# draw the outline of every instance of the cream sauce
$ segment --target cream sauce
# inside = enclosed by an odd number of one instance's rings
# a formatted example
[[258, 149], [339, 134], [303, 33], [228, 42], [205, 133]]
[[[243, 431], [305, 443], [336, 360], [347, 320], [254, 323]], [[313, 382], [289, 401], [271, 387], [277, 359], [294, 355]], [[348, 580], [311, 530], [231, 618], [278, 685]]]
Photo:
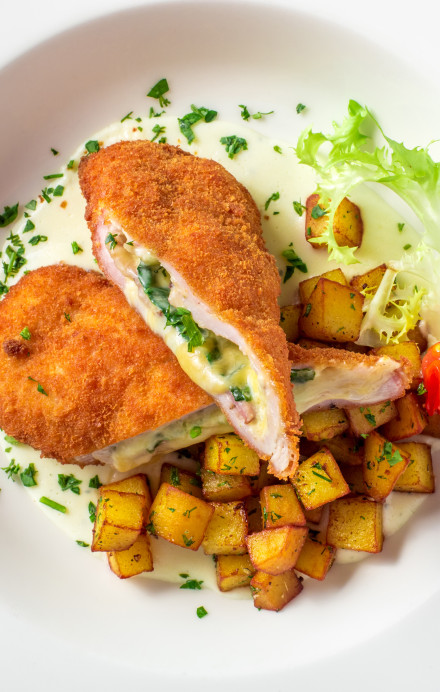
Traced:
[[[314, 178], [310, 169], [297, 163], [292, 145], [264, 137], [243, 124], [217, 121], [195, 125], [196, 141], [189, 147], [180, 134], [176, 118], [163, 116], [159, 119], [128, 120], [112, 124], [93, 136], [103, 146], [119, 141], [154, 137], [153, 126], [160, 122], [169, 143], [178, 144], [195, 154], [217, 160], [248, 188], [262, 214], [263, 233], [268, 250], [275, 256], [280, 275], [284, 277], [286, 265], [281, 253], [292, 243], [296, 252], [307, 265], [309, 277], [337, 267], [335, 263], [328, 263], [326, 249], [314, 249], [304, 238], [304, 218], [295, 213], [292, 202], [297, 201], [304, 203], [308, 195], [314, 191]], [[26, 265], [7, 285], [17, 282], [25, 270], [32, 270], [44, 265], [62, 262], [96, 270], [97, 266], [92, 253], [90, 234], [84, 219], [85, 203], [80, 191], [76, 172], [79, 158], [87, 152], [82, 144], [73, 156], [73, 167], [59, 169], [63, 176], [49, 184], [64, 186], [62, 197], [52, 196], [50, 204], [39, 196], [35, 211], [25, 210], [36, 229], [23, 234], [27, 219], [22, 215], [11, 229], [21, 236], [26, 248]], [[83, 469], [77, 466], [61, 465], [50, 459], [41, 460], [38, 452], [23, 445], [12, 446], [0, 434], [0, 443], [8, 461], [13, 457], [23, 470], [31, 462], [36, 465], [38, 486], [26, 489], [34, 502], [74, 540], [91, 543], [92, 531], [88, 508], [89, 502], [96, 503], [97, 491], [88, 487], [89, 479], [97, 474], [103, 483], [125, 476], [108, 466], [89, 466]], [[342, 268], [348, 278], [401, 255], [405, 244], [417, 245], [418, 235], [406, 223], [402, 233], [397, 230], [402, 217], [369, 188], [358, 188], [351, 199], [361, 207], [364, 224], [364, 240], [357, 254], [360, 263]], [[178, 548], [161, 540], [152, 539], [155, 569], [147, 577], [179, 583], [179, 573], [185, 572], [198, 579], [204, 579], [205, 585], [216, 589], [213, 562], [201, 550], [195, 552]], [[394, 492], [384, 508], [386, 534], [390, 535], [407, 521], [423, 498]], [[281, 285], [280, 305], [298, 302], [298, 283], [307, 276], [297, 270], [290, 280]], [[219, 139], [232, 133], [245, 138], [249, 147], [231, 160]], [[58, 484], [58, 473], [71, 474], [82, 480], [80, 495], [62, 491]], [[67, 507], [63, 515], [38, 501], [43, 495]], [[352, 560], [366, 555], [339, 550], [338, 561], [348, 562], [348, 552]], [[28, 241], [38, 234], [47, 236], [47, 241], [31, 246]], [[151, 477], [158, 476], [159, 463], [145, 467]], [[74, 255], [72, 242], [77, 243], [81, 250]], [[278, 200], [267, 202], [274, 193], [279, 193]], [[246, 590], [238, 589], [231, 597], [238, 597]], [[57, 173], [56, 158], [53, 168], [49, 173]], [[281, 155], [273, 146], [281, 147]], [[42, 180], [42, 188], [48, 183]]]

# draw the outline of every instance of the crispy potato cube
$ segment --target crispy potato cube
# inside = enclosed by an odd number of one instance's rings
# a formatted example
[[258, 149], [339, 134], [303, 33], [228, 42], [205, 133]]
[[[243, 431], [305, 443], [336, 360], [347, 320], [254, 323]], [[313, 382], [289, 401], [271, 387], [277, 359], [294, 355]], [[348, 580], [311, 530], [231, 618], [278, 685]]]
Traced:
[[101, 486], [96, 511], [96, 517], [93, 532], [91, 551], [104, 552], [126, 550], [135, 542], [144, 526], [147, 507], [147, 499], [145, 495], [108, 490], [106, 486]]
[[367, 489], [367, 493], [377, 501], [383, 501], [391, 492], [397, 480], [409, 463], [409, 456], [405, 455], [402, 451], [374, 430], [365, 441], [365, 457], [363, 467], [363, 478]]
[[145, 496], [147, 499], [147, 510], [151, 504], [151, 496], [148, 479], [145, 474], [140, 473], [112, 483], [106, 484], [105, 488], [108, 490], [112, 490], [125, 493], [132, 493]]
[[250, 480], [248, 476], [227, 476], [223, 474], [218, 474], [206, 469], [202, 469], [201, 473], [202, 483], [202, 490], [204, 499], [208, 501], [215, 501], [224, 502], [241, 500], [251, 495], [252, 491]]
[[396, 417], [397, 415], [397, 410], [393, 401], [388, 401], [377, 404], [348, 409], [345, 411], [349, 421], [351, 429], [356, 436], [367, 434]]
[[214, 507], [206, 502], [187, 493], [167, 483], [162, 483], [151, 507], [149, 518], [149, 527], [152, 532], [170, 542], [193, 551], [197, 550], [202, 542], [208, 525], [214, 511]]
[[422, 380], [421, 365], [421, 357], [419, 347], [415, 341], [407, 341], [399, 343], [386, 345], [376, 348], [371, 351], [372, 354], [380, 356], [386, 355], [396, 360], [403, 361], [409, 361], [410, 367], [410, 371], [409, 373], [412, 377], [410, 388], [412, 389], [416, 389]]
[[248, 527], [248, 534], [249, 534], [261, 531], [263, 527], [262, 516], [260, 501], [259, 497], [251, 496], [246, 498], [244, 502], [247, 519]]
[[299, 594], [303, 590], [302, 581], [295, 573], [293, 569], [277, 576], [273, 576], [262, 572], [257, 572], [252, 579], [250, 583], [251, 592], [253, 597], [254, 606], [259, 609], [274, 611], [279, 611]]
[[280, 324], [286, 335], [287, 341], [294, 342], [298, 339], [299, 333], [298, 321], [302, 310], [302, 306], [298, 304], [296, 305], [290, 305], [282, 307], [280, 313], [281, 315]]
[[[363, 223], [359, 207], [345, 197], [338, 207], [334, 216], [333, 225], [333, 229], [336, 242], [340, 246], [357, 247], [361, 246], [363, 233]], [[313, 211], [319, 204], [319, 194], [314, 194], [309, 196], [306, 202], [305, 233], [306, 240], [310, 241], [313, 238], [320, 237], [326, 229], [328, 220], [326, 214], [319, 216]], [[322, 247], [319, 245], [311, 244], [315, 247]], [[321, 213], [322, 207], [317, 211]]]
[[153, 571], [153, 560], [150, 546], [149, 537], [146, 533], [141, 533], [132, 546], [125, 550], [108, 552], [108, 560], [110, 568], [119, 578], [123, 579], [138, 575], [144, 572], [149, 572]]
[[214, 512], [207, 526], [204, 538], [202, 543], [205, 554], [211, 555], [215, 554], [220, 555], [245, 554], [247, 551], [245, 540], [248, 532], [246, 512], [242, 502], [232, 502], [228, 503], [212, 503]]
[[374, 296], [382, 280], [387, 268], [386, 264], [382, 264], [363, 274], [354, 276], [350, 281], [350, 285], [359, 292], [364, 292]]
[[410, 457], [410, 462], [398, 479], [394, 487], [395, 491], [413, 492], [422, 493], [433, 493], [435, 490], [435, 481], [432, 464], [431, 450], [429, 445], [423, 443], [409, 442], [403, 442], [399, 444], [399, 449]]
[[336, 282], [321, 278], [318, 282], [307, 303], [304, 307], [299, 322], [300, 331], [305, 336], [324, 341], [334, 342], [345, 342], [356, 341], [359, 336], [363, 313], [362, 309], [364, 299], [362, 295], [349, 286], [344, 286]]
[[337, 269], [328, 271], [323, 273], [323, 274], [311, 277], [300, 282], [298, 286], [301, 303], [306, 305], [320, 278], [324, 278], [341, 284], [347, 286], [348, 284], [346, 278], [341, 269]]
[[230, 433], [222, 435], [215, 435], [211, 437], [206, 441], [205, 446], [204, 467], [216, 473], [230, 475], [247, 475], [252, 476], [259, 475], [260, 467], [260, 463], [258, 455], [252, 450], [234, 433]]
[[315, 441], [319, 441], [324, 439], [328, 439], [341, 434], [349, 428], [349, 421], [344, 411], [337, 408], [306, 412], [302, 414], [302, 427], [304, 435], [308, 440]]
[[440, 414], [435, 414], [432, 416], [427, 416], [427, 424], [423, 431], [424, 435], [431, 436], [435, 438], [440, 438]]
[[262, 516], [263, 528], [272, 528], [287, 525], [306, 526], [306, 521], [300, 503], [297, 497], [293, 486], [289, 484], [283, 485], [279, 484], [263, 488], [260, 494], [260, 500]]
[[324, 579], [333, 563], [336, 556], [336, 550], [331, 546], [327, 545], [325, 534], [319, 531], [309, 530], [309, 533], [297, 561], [295, 568], [298, 571], [305, 574], [310, 577], [321, 581]]
[[413, 392], [409, 392], [403, 397], [395, 401], [397, 412], [397, 416], [381, 428], [381, 431], [386, 438], [392, 441], [400, 440], [423, 432], [426, 425], [426, 416], [423, 410], [418, 396]]
[[365, 497], [349, 497], [336, 500], [329, 505], [329, 519], [327, 528], [326, 541], [332, 547], [372, 553], [381, 552], [383, 545], [382, 504]]
[[340, 463], [355, 466], [362, 465], [364, 456], [364, 438], [356, 439], [348, 434], [344, 434], [325, 440], [325, 445], [333, 455], [338, 464]]
[[249, 555], [252, 563], [256, 570], [262, 571], [273, 575], [277, 575], [293, 568], [304, 543], [308, 532], [308, 527], [286, 526], [269, 529], [264, 529], [260, 532], [249, 535], [246, 539]]
[[292, 481], [301, 502], [306, 509], [314, 509], [345, 495], [350, 492], [349, 486], [344, 479], [340, 470], [333, 456], [327, 448], [323, 448], [311, 457], [301, 463]]
[[362, 466], [340, 465], [340, 469], [344, 478], [348, 485], [350, 489], [350, 494], [363, 495], [367, 495], [368, 491], [364, 481], [363, 472]]
[[323, 512], [323, 508], [322, 506], [311, 510], [303, 509], [307, 524], [308, 523], [314, 524], [316, 525], [320, 524], [322, 518]]
[[226, 592], [236, 588], [249, 585], [254, 574], [255, 570], [251, 562], [248, 554], [242, 555], [218, 555], [216, 562], [216, 574], [218, 586], [221, 592]]
[[200, 479], [197, 475], [185, 470], [179, 468], [171, 464], [166, 463], [161, 466], [160, 484], [165, 483], [172, 485], [189, 494], [199, 498], [203, 498], [202, 489], [202, 484]]

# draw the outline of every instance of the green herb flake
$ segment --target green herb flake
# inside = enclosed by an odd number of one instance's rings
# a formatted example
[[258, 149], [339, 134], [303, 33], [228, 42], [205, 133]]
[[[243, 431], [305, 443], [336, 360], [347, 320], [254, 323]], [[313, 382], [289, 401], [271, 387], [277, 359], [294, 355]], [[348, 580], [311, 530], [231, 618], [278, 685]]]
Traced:
[[4, 228], [13, 222], [17, 217], [18, 213], [18, 209], [19, 203], [14, 204], [16, 205], [10, 206], [5, 206], [3, 213], [0, 214], [0, 228]]
[[178, 119], [179, 128], [181, 132], [187, 140], [188, 144], [190, 144], [194, 141], [195, 137], [192, 127], [197, 123], [202, 120], [207, 123], [213, 121], [217, 116], [217, 111], [203, 107], [198, 107], [193, 104], [191, 106], [191, 112]]
[[29, 219], [27, 219], [26, 223], [23, 229], [23, 233], [25, 233], [30, 232], [30, 231], [35, 229], [35, 224]]
[[33, 236], [28, 242], [30, 245], [35, 246], [39, 244], [41, 242], [46, 242], [48, 239], [48, 237], [44, 235], [35, 235], [37, 236]]
[[186, 534], [182, 534], [182, 538], [184, 543], [186, 547], [189, 547], [194, 544], [194, 540], [190, 538], [187, 537]]
[[248, 109], [245, 105], [239, 105], [240, 110], [241, 108], [241, 112], [240, 114], [243, 120], [247, 121], [251, 118], [257, 120], [261, 119], [263, 116], [273, 114], [274, 112], [273, 110], [268, 112], [261, 112], [259, 111], [253, 114], [250, 113]]
[[283, 153], [281, 147], [277, 145], [273, 145], [275, 146], [273, 148], [276, 153], [281, 154]]
[[54, 156], [57, 156], [59, 153], [59, 151], [51, 147], [51, 151]]
[[110, 246], [110, 250], [114, 250], [114, 249], [118, 243], [117, 242], [116, 237], [117, 239], [118, 234], [113, 234], [109, 232], [105, 240], [105, 244]]
[[85, 542], [81, 540], [76, 540], [77, 545], [81, 547], [89, 547], [90, 544]]
[[287, 265], [283, 279], [283, 283], [285, 283], [291, 278], [295, 271], [297, 269], [303, 273], [307, 273], [308, 269], [307, 266], [299, 256], [297, 255], [292, 246], [292, 244], [290, 244], [289, 248], [288, 248], [282, 252], [282, 256], [286, 259]]
[[404, 228], [405, 224], [406, 223], [400, 222], [397, 223], [398, 231], [401, 232], [402, 232]]
[[228, 157], [232, 159], [241, 151], [248, 150], [247, 140], [236, 135], [231, 135], [229, 136], [225, 136], [220, 139], [220, 143], [225, 146]]
[[31, 334], [28, 328], [29, 327], [24, 327], [20, 334], [21, 337], [26, 340], [30, 340], [31, 336]]
[[315, 377], [315, 372], [312, 368], [308, 368], [296, 369], [292, 368], [290, 375], [291, 382], [301, 383], [313, 380]]
[[296, 107], [296, 113], [299, 114], [303, 111], [305, 110], [306, 106], [304, 104], [300, 103], [298, 103]]
[[202, 432], [202, 428], [199, 426], [193, 426], [190, 430], [190, 436], [193, 440], [194, 439], [199, 436]]
[[199, 606], [196, 611], [197, 615], [198, 618], [200, 619], [206, 616], [208, 613], [204, 606]]
[[63, 492], [64, 491], [71, 490], [75, 494], [80, 495], [80, 485], [82, 481], [78, 479], [72, 474], [67, 475], [65, 474], [58, 474], [58, 483]]
[[35, 200], [31, 200], [30, 202], [25, 205], [25, 208], [30, 210], [33, 211], [35, 210], [37, 205], [37, 201]]
[[64, 312], [64, 316], [67, 321], [69, 322], [73, 321], [71, 319], [71, 317], [68, 313]]
[[50, 499], [45, 496], [42, 496], [39, 501], [43, 504], [53, 509], [62, 513], [66, 513], [67, 512], [67, 508], [65, 506], [58, 503]]
[[[157, 140], [161, 134], [165, 133], [166, 129], [166, 127], [165, 126], [161, 126], [157, 124], [152, 128], [152, 133], [153, 131], [154, 135], [151, 139], [151, 143]], [[162, 137], [159, 141], [161, 143], [165, 143], [167, 138], [163, 137]]]
[[410, 244], [406, 244], [403, 246], [403, 250], [407, 251], [408, 250], [413, 246]]
[[76, 241], [72, 241], [71, 245], [74, 256], [75, 255], [79, 253], [83, 252], [83, 250]]
[[311, 215], [311, 217], [316, 220], [324, 216], [328, 213], [327, 210], [324, 209], [318, 204], [312, 208]]
[[62, 173], [58, 173], [54, 174], [51, 174], [43, 176], [43, 179], [46, 180], [50, 180], [55, 179], [62, 178], [64, 174]]
[[96, 140], [90, 140], [85, 143], [85, 148], [88, 153], [96, 153], [100, 150], [100, 146], [98, 141]]
[[28, 380], [29, 380], [36, 383], [37, 385], [37, 391], [42, 394], [46, 396], [48, 396], [48, 394], [47, 393], [39, 382], [30, 376], [28, 376]]
[[1, 468], [7, 475], [8, 479], [15, 481], [16, 480], [12, 477], [17, 475], [20, 473], [21, 469], [20, 465], [15, 463], [15, 459], [12, 459], [9, 464], [9, 465], [5, 467], [1, 467]]
[[96, 519], [96, 512], [97, 508], [95, 504], [94, 503], [90, 501], [88, 505], [88, 508], [89, 518], [92, 524], [93, 523], [94, 523]]
[[133, 111], [131, 111], [125, 115], [120, 121], [122, 123], [127, 120], [132, 118]]
[[90, 488], [99, 489], [102, 485], [98, 476], [99, 475], [96, 475], [90, 479], [88, 487]]
[[280, 196], [280, 193], [278, 192], [274, 192], [266, 201], [264, 207], [265, 210], [267, 211], [272, 201], [276, 201], [279, 200]]
[[300, 201], [293, 201], [293, 207], [295, 212], [301, 217], [303, 214], [306, 208]]
[[241, 388], [237, 386], [230, 387], [230, 391], [234, 397], [235, 401], [252, 401], [252, 394], [249, 386], [245, 385], [245, 386]]
[[179, 588], [181, 589], [200, 590], [202, 589], [203, 580], [190, 579], [188, 574], [184, 576], [183, 574], [182, 574], [178, 576], [180, 576], [185, 579], [187, 579]]
[[68, 170], [72, 170], [74, 166], [74, 160], [70, 160], [67, 164], [67, 168]]
[[6, 434], [4, 438], [5, 440], [5, 441], [12, 445], [17, 446], [21, 445], [21, 443], [12, 436], [7, 435]]
[[172, 467], [170, 474], [171, 486], [172, 484], [175, 488], [181, 485], [180, 475], [179, 471], [176, 467]]
[[147, 97], [158, 99], [160, 107], [162, 108], [170, 105], [170, 101], [164, 96], [169, 90], [169, 86], [166, 78], [162, 78], [151, 88], [147, 94]]
[[417, 388], [417, 394], [421, 396], [427, 393], [427, 389], [425, 387], [423, 383], [420, 383]]

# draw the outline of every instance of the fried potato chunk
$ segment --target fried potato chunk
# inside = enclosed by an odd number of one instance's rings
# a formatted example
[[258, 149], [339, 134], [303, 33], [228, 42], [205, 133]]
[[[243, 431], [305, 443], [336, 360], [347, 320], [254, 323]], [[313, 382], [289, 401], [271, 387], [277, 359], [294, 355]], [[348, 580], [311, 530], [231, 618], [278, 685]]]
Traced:
[[161, 466], [160, 484], [165, 482], [176, 487], [185, 492], [198, 498], [202, 498], [202, 484], [200, 479], [197, 475], [185, 470], [179, 468], [171, 464], [166, 463]]
[[220, 591], [225, 592], [229, 591], [233, 589], [249, 585], [254, 574], [255, 570], [250, 560], [249, 555], [246, 554], [242, 555], [219, 555], [216, 560], [216, 573], [217, 583]]
[[301, 463], [292, 483], [304, 508], [309, 509], [314, 509], [330, 502], [349, 493], [350, 489], [343, 477], [341, 472], [333, 456], [327, 448], [323, 448], [311, 457], [305, 460]]
[[302, 309], [301, 305], [288, 305], [281, 308], [280, 313], [281, 314], [280, 321], [281, 326], [286, 335], [288, 342], [295, 342], [299, 336], [299, 329], [298, 322]]
[[374, 430], [366, 439], [365, 448], [365, 455], [363, 467], [363, 476], [365, 485], [367, 489], [367, 493], [377, 501], [381, 501], [385, 500], [392, 490], [399, 477], [409, 464], [410, 457], [403, 452], [400, 448], [394, 445]]
[[330, 439], [343, 433], [349, 428], [349, 421], [345, 412], [341, 409], [335, 407], [329, 409], [306, 412], [302, 414], [303, 432], [307, 439], [313, 441], [318, 441]]
[[374, 404], [357, 408], [346, 409], [346, 414], [350, 424], [351, 429], [356, 436], [364, 435], [369, 433], [373, 430], [388, 422], [397, 416], [397, 409], [393, 401], [387, 401], [378, 404]]
[[260, 532], [248, 536], [246, 540], [248, 550], [251, 561], [256, 570], [262, 571], [272, 575], [277, 575], [291, 569], [295, 566], [299, 553], [305, 541], [308, 531], [307, 527], [286, 526], [270, 529], [264, 529]]
[[259, 458], [255, 451], [246, 446], [244, 442], [234, 433], [213, 436], [207, 440], [205, 445], [204, 466], [207, 469], [219, 474], [234, 475], [245, 475], [254, 476], [259, 474], [260, 468], [260, 463]]
[[108, 560], [111, 570], [121, 579], [129, 578], [140, 574], [144, 572], [149, 572], [153, 571], [153, 561], [149, 538], [147, 534], [141, 533], [135, 541], [132, 546], [125, 550], [108, 552]]
[[260, 496], [263, 528], [273, 528], [286, 525], [305, 526], [306, 520], [300, 503], [292, 485], [273, 485], [262, 489]]
[[194, 551], [199, 548], [203, 540], [209, 522], [214, 512], [214, 507], [206, 502], [183, 491], [167, 483], [162, 483], [151, 507], [149, 515], [149, 527], [150, 531], [170, 542], [180, 546]]
[[394, 491], [399, 491], [421, 493], [433, 493], [435, 490], [435, 481], [432, 463], [431, 449], [429, 445], [423, 443], [413, 442], [403, 442], [399, 444], [399, 449], [410, 457], [410, 462], [406, 468], [397, 480], [394, 486]]
[[212, 503], [214, 510], [213, 514], [207, 526], [202, 545], [205, 554], [212, 555], [234, 555], [245, 554], [247, 551], [245, 540], [248, 532], [246, 511], [243, 502], [231, 502], [229, 503]]
[[[359, 207], [345, 197], [341, 202], [336, 211], [333, 222], [333, 229], [336, 242], [340, 246], [357, 247], [361, 246], [363, 234], [363, 223]], [[309, 196], [306, 201], [305, 230], [305, 236], [307, 241], [322, 235], [326, 229], [328, 220], [324, 210], [320, 205], [320, 200], [319, 195], [315, 193]], [[313, 247], [319, 248], [323, 246], [312, 243]]]
[[342, 285], [348, 285], [346, 278], [341, 269], [337, 269], [328, 271], [316, 276], [311, 277], [300, 282], [298, 286], [301, 303], [306, 305], [318, 282], [321, 278], [336, 282]]
[[329, 518], [326, 537], [327, 544], [335, 548], [345, 549], [375, 553], [381, 552], [383, 545], [382, 504], [365, 497], [345, 497], [334, 501], [329, 506]]
[[421, 404], [417, 395], [413, 392], [409, 392], [403, 397], [395, 401], [397, 412], [397, 416], [389, 422], [383, 426], [381, 430], [386, 438], [392, 441], [396, 441], [422, 433], [426, 425], [427, 419], [426, 415], [422, 408]]
[[299, 594], [303, 590], [302, 581], [292, 569], [279, 575], [275, 576], [262, 572], [256, 572], [250, 583], [251, 592], [253, 597], [254, 606], [259, 609], [275, 611], [279, 611]]
[[307, 303], [303, 307], [303, 312], [299, 321], [300, 331], [304, 336], [323, 341], [334, 342], [353, 342], [358, 339], [363, 315], [362, 307], [364, 299], [362, 295], [354, 289], [324, 278], [320, 278]]
[[309, 530], [309, 533], [295, 565], [296, 570], [314, 579], [322, 581], [326, 576], [336, 557], [336, 549], [326, 543], [326, 535], [322, 532]]
[[201, 469], [202, 489], [204, 500], [211, 501], [225, 502], [244, 499], [252, 494], [252, 490], [249, 476], [242, 476], [218, 474], [208, 469]]
[[99, 497], [96, 510], [96, 517], [93, 532], [91, 551], [104, 552], [126, 550], [134, 543], [139, 536], [145, 523], [145, 515], [148, 510], [147, 499], [145, 495], [128, 492], [122, 492], [115, 490], [109, 490], [103, 485], [99, 490]]

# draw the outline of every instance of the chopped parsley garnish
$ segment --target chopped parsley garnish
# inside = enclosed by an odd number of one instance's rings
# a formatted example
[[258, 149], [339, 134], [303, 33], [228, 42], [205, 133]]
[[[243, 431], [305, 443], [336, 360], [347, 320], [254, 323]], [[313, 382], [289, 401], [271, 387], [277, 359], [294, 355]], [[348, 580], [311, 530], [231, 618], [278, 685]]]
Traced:
[[324, 209], [318, 204], [312, 208], [311, 215], [311, 217], [316, 220], [326, 215], [328, 211]]
[[205, 355], [209, 363], [212, 363], [220, 359], [221, 355], [220, 351], [218, 347], [215, 347]]
[[273, 110], [268, 112], [261, 112], [259, 111], [253, 114], [251, 114], [246, 106], [240, 104], [239, 107], [241, 109], [241, 113], [240, 114], [243, 120], [247, 121], [251, 118], [256, 120], [260, 119], [264, 116], [267, 115], [272, 114], [275, 112]]
[[319, 473], [312, 469], [312, 473], [319, 478], [331, 483], [332, 481], [333, 480], [329, 477], [323, 475]]
[[197, 507], [193, 507], [193, 508], [185, 510], [183, 513], [183, 516], [190, 518], [191, 514], [191, 512], [195, 510], [196, 508]]
[[2, 470], [7, 474], [8, 478], [14, 481], [15, 482], [14, 476], [18, 475], [20, 473], [21, 469], [20, 465], [15, 463], [15, 459], [12, 459], [7, 467], [1, 467]]
[[290, 381], [292, 382], [301, 383], [313, 380], [315, 376], [315, 371], [311, 368], [304, 368], [300, 369], [292, 369], [290, 375]]
[[72, 474], [67, 475], [65, 474], [58, 474], [58, 483], [63, 491], [71, 490], [75, 494], [80, 495], [80, 485], [82, 481], [78, 479]]
[[281, 154], [282, 154], [282, 150], [280, 146], [276, 145], [275, 144], [273, 148], [276, 153]]
[[37, 201], [35, 200], [31, 200], [30, 202], [25, 205], [25, 208], [30, 210], [33, 211], [35, 210], [37, 205]]
[[113, 234], [109, 232], [107, 236], [106, 235], [105, 243], [106, 245], [110, 244], [110, 250], [112, 250], [116, 247], [117, 243], [116, 236], [117, 238], [118, 234]]
[[12, 436], [6, 435], [5, 436], [4, 440], [10, 444], [17, 446], [21, 445], [21, 443]]
[[383, 453], [379, 460], [379, 461], [386, 460], [391, 467], [402, 461], [403, 457], [397, 449], [393, 451], [393, 447], [391, 442], [387, 441], [384, 444]]
[[28, 261], [24, 258], [25, 248], [23, 243], [18, 235], [11, 232], [7, 239], [11, 244], [6, 247], [5, 253], [8, 261], [3, 261], [2, 263], [4, 274], [4, 281], [2, 293], [6, 293], [8, 289], [6, 289], [6, 283], [10, 277], [15, 276], [19, 271]]
[[292, 244], [290, 244], [288, 249], [287, 249], [282, 252], [282, 256], [286, 259], [287, 265], [282, 283], [286, 283], [291, 277], [297, 269], [303, 273], [307, 273], [308, 270], [306, 265], [301, 258], [297, 255], [292, 246]]
[[165, 107], [169, 105], [170, 101], [164, 96], [169, 90], [169, 86], [166, 78], [162, 78], [151, 88], [147, 94], [147, 96], [153, 98], [158, 99], [160, 107]]
[[64, 312], [64, 316], [67, 321], [69, 322], [73, 321], [71, 319], [71, 317], [68, 313]]
[[170, 476], [171, 484], [175, 487], [179, 487], [177, 486], [181, 485], [180, 476], [179, 470], [176, 467], [172, 467], [171, 469]]
[[274, 192], [266, 201], [264, 207], [265, 210], [267, 211], [271, 202], [273, 201], [277, 201], [280, 197], [280, 193], [278, 192]]
[[26, 340], [30, 340], [31, 336], [31, 334], [28, 328], [29, 327], [24, 327], [20, 334], [21, 337]]
[[423, 383], [420, 383], [417, 388], [417, 393], [418, 395], [422, 395], [426, 393], [427, 393], [427, 389], [425, 387]]
[[72, 241], [71, 245], [74, 256], [75, 255], [79, 253], [83, 252], [83, 250], [76, 241]]
[[58, 155], [59, 153], [60, 152], [55, 149], [51, 147], [51, 151], [54, 156]]
[[99, 489], [102, 485], [98, 476], [99, 475], [96, 475], [89, 480], [89, 486], [87, 487], [92, 488]]
[[233, 396], [235, 401], [252, 401], [252, 394], [250, 389], [248, 385], [241, 388], [237, 386], [230, 387], [230, 391]]
[[201, 435], [202, 429], [200, 426], [193, 426], [190, 430], [190, 437], [193, 439]]
[[204, 606], [199, 606], [196, 611], [197, 615], [198, 618], [200, 619], [206, 616], [208, 613]]
[[96, 509], [97, 509], [96, 505], [92, 502], [90, 501], [88, 505], [88, 508], [89, 518], [92, 523], [94, 523], [96, 518]]
[[293, 207], [296, 213], [300, 216], [302, 216], [306, 208], [300, 201], [293, 201]]
[[195, 137], [192, 127], [198, 122], [202, 120], [207, 123], [213, 121], [217, 116], [217, 111], [203, 107], [198, 107], [191, 103], [191, 112], [178, 119], [179, 128], [181, 133], [184, 135], [187, 140], [188, 144], [190, 144], [194, 141]]
[[75, 160], [70, 160], [67, 165], [67, 169], [70, 170], [72, 170], [75, 162], [73, 161]]
[[99, 151], [100, 150], [100, 146], [98, 141], [94, 140], [90, 140], [85, 143], [85, 148], [88, 153], [95, 153]]
[[17, 203], [12, 206], [5, 206], [2, 214], [0, 214], [0, 227], [3, 228], [10, 224], [17, 218], [18, 212], [18, 208], [19, 204]]
[[125, 120], [132, 119], [132, 117], [133, 111], [131, 111], [125, 115], [120, 121], [122, 124]]
[[[162, 134], [166, 131], [166, 127], [165, 126], [161, 126], [157, 123], [152, 129], [154, 135], [151, 140], [151, 142], [153, 142]], [[159, 143], [164, 143], [166, 142], [166, 138], [164, 137], [159, 138]]]
[[35, 477], [37, 471], [33, 463], [30, 463], [24, 471], [20, 473], [20, 478], [22, 482], [25, 487], [32, 487], [37, 485]]
[[41, 242], [46, 242], [48, 239], [48, 237], [44, 235], [38, 235], [34, 236], [27, 242], [33, 246], [35, 246], [39, 244]]
[[403, 247], [403, 248], [405, 251], [409, 250], [412, 246], [411, 244], [405, 244]]
[[307, 107], [304, 104], [300, 103], [298, 103], [296, 107], [296, 111], [298, 115], [299, 114]]
[[44, 496], [42, 496], [39, 501], [43, 504], [53, 509], [62, 513], [66, 513], [67, 512], [67, 508], [65, 506], [58, 503]]
[[190, 538], [187, 537], [186, 534], [182, 534], [183, 541], [186, 547], [189, 547], [194, 544], [194, 540]]
[[180, 589], [201, 590], [202, 588], [203, 580], [190, 579], [188, 574], [180, 574], [179, 576], [187, 580], [179, 587]]
[[23, 233], [25, 233], [30, 232], [30, 231], [35, 229], [35, 224], [29, 219], [27, 219], [26, 223], [23, 229]]
[[229, 136], [225, 136], [220, 139], [220, 143], [224, 145], [229, 158], [232, 159], [241, 151], [248, 150], [247, 140], [236, 135], [231, 135]]
[[81, 540], [76, 540], [76, 543], [81, 547], [89, 547], [90, 544], [85, 542]]
[[62, 173], [58, 173], [54, 174], [51, 174], [43, 176], [43, 179], [46, 180], [50, 180], [60, 178], [62, 178], [64, 174]]
[[406, 223], [400, 222], [397, 223], [398, 231], [401, 232], [402, 232], [404, 228], [405, 224]]
[[48, 396], [48, 394], [47, 393], [39, 382], [30, 376], [28, 376], [28, 380], [29, 380], [36, 383], [37, 385], [37, 391], [42, 394], [46, 396]]

